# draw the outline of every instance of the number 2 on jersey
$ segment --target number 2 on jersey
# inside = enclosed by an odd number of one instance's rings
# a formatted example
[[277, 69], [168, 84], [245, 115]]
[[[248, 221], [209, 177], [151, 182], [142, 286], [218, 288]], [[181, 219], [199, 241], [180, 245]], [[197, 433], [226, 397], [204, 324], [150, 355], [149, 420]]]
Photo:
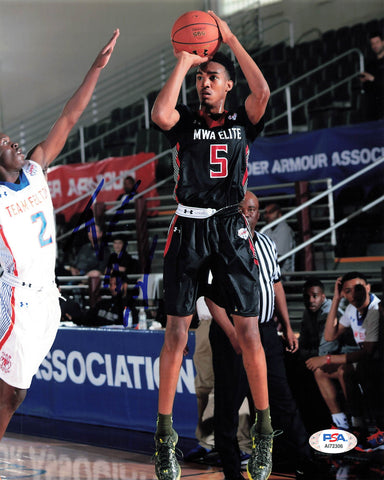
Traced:
[[228, 149], [228, 145], [224, 144], [212, 144], [210, 147], [210, 164], [212, 165], [219, 166], [219, 169], [214, 170], [210, 169], [210, 178], [222, 178], [227, 177], [228, 173], [228, 162], [227, 158], [223, 156], [219, 156], [220, 152], [227, 153]]
[[43, 212], [39, 212], [31, 216], [32, 222], [33, 223], [34, 223], [39, 220], [41, 221], [41, 227], [39, 235], [39, 240], [41, 247], [43, 247], [51, 243], [52, 243], [52, 236], [47, 237], [49, 238], [44, 238], [45, 233], [47, 226], [47, 224], [46, 219]]

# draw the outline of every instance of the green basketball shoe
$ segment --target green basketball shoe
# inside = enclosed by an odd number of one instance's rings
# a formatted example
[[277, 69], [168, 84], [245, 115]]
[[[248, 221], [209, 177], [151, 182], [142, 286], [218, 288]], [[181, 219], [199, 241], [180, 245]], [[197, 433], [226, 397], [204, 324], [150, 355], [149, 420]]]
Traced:
[[255, 425], [253, 425], [251, 429], [252, 447], [252, 452], [247, 465], [247, 472], [250, 480], [267, 480], [271, 474], [272, 468], [272, 455], [273, 437], [276, 436], [276, 431], [269, 435], [255, 432]]
[[160, 437], [155, 437], [156, 452], [154, 456], [155, 466], [155, 470], [158, 480], [180, 480], [181, 469], [176, 457], [175, 447], [178, 440], [178, 436], [174, 429], [172, 435]]

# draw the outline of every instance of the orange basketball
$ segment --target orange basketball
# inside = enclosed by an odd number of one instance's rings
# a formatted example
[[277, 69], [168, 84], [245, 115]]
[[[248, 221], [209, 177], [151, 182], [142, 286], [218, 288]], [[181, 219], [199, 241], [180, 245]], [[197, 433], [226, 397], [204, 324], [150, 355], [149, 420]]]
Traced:
[[221, 38], [218, 26], [214, 18], [204, 11], [189, 11], [180, 16], [174, 23], [171, 33], [171, 39], [175, 52], [186, 51], [203, 57], [214, 55], [219, 48], [221, 43]]

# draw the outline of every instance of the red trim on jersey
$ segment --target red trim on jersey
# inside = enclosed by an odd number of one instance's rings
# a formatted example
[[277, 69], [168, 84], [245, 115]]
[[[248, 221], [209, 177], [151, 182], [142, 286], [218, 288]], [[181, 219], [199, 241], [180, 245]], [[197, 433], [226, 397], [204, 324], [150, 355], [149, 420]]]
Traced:
[[256, 256], [256, 253], [253, 243], [249, 237], [249, 242], [251, 250], [253, 255], [254, 263], [257, 265], [259, 265], [259, 263]]
[[242, 185], [244, 186], [246, 184], [248, 176], [248, 170], [246, 167], [242, 181]]
[[252, 239], [252, 233], [250, 229], [248, 221], [245, 215], [242, 213], [243, 218], [245, 222], [248, 233], [248, 237], [250, 248], [252, 252], [253, 257], [255, 265], [259, 265], [259, 263], [257, 259], [256, 253]]
[[164, 250], [164, 257], [165, 257], [169, 248], [172, 238], [174, 231], [174, 226], [178, 217], [179, 216], [175, 215], [173, 220], [169, 228], [168, 236], [166, 242], [166, 244]]
[[242, 181], [242, 185], [244, 186], [245, 185], [248, 178], [248, 164], [249, 152], [249, 148], [247, 144], [246, 149], [246, 153], [245, 151], [246, 157], [246, 166], [244, 174]]
[[219, 127], [224, 125], [228, 111], [225, 110], [222, 115], [218, 120], [213, 119], [206, 113], [199, 109], [198, 113], [205, 121], [209, 129], [210, 128]]
[[[2, 347], [9, 337], [13, 329], [13, 328], [15, 321], [15, 287], [10, 287], [12, 288], [11, 301], [11, 311], [12, 309], [11, 318], [11, 323], [9, 326], [7, 331], [1, 340], [0, 344], [0, 348], [3, 348]], [[2, 227], [0, 227], [0, 234], [7, 249], [8, 249], [12, 256], [14, 265], [14, 269], [13, 274], [18, 277], [18, 273], [14, 256], [6, 238]]]
[[15, 287], [11, 287], [12, 291], [11, 298], [11, 311], [12, 309], [11, 318], [11, 322], [9, 326], [7, 331], [3, 337], [0, 342], [0, 349], [1, 349], [8, 339], [11, 334], [12, 331], [15, 323]]
[[177, 193], [178, 184], [180, 177], [180, 163], [179, 154], [180, 144], [179, 141], [176, 145], [176, 150], [177, 152], [175, 160], [178, 167], [178, 175], [175, 183], [174, 194], [176, 202], [179, 203]]
[[3, 240], [4, 244], [9, 251], [13, 259], [14, 269], [12, 273], [13, 275], [18, 276], [18, 273], [14, 255], [13, 256], [12, 250], [6, 238], [2, 227], [0, 225], [0, 234]]

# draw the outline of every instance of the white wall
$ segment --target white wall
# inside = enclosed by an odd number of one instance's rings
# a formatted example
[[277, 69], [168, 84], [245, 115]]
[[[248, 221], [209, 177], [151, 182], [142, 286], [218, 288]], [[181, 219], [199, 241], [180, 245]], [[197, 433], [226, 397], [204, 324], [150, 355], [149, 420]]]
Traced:
[[116, 27], [120, 28], [121, 34], [113, 56], [107, 70], [102, 75], [108, 75], [128, 64], [132, 59], [136, 59], [160, 44], [169, 44], [171, 55], [170, 32], [174, 21], [185, 11], [204, 8], [204, 0], [7, 0], [0, 0], [0, 127], [12, 123], [59, 96], [70, 95], [79, 84], [98, 52], [112, 34]]
[[[383, 0], [282, 0], [261, 8], [261, 15], [264, 26], [269, 26], [281, 19], [286, 18], [292, 21], [294, 25], [294, 37], [296, 41], [302, 34], [312, 29], [318, 29], [322, 32], [332, 29], [336, 29], [345, 25], [351, 25], [361, 22], [366, 22], [374, 18], [380, 18], [384, 17]], [[265, 34], [265, 41], [268, 43], [273, 43], [289, 35], [287, 26], [283, 25]], [[309, 40], [317, 37], [314, 33], [312, 37], [305, 37]]]

